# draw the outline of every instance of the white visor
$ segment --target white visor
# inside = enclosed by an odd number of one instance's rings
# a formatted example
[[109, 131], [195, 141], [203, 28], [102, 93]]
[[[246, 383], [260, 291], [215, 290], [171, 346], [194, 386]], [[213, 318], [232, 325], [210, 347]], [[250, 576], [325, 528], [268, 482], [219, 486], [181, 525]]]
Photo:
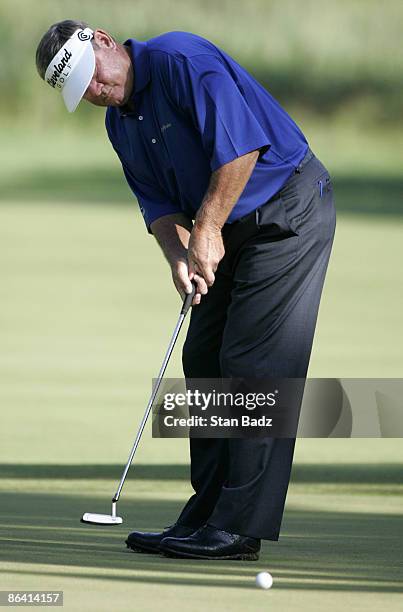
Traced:
[[93, 31], [89, 28], [76, 30], [54, 57], [48, 66], [45, 75], [45, 80], [54, 88], [61, 92], [68, 111], [73, 112], [77, 107], [92, 79], [95, 69], [95, 54], [91, 42], [93, 35]]

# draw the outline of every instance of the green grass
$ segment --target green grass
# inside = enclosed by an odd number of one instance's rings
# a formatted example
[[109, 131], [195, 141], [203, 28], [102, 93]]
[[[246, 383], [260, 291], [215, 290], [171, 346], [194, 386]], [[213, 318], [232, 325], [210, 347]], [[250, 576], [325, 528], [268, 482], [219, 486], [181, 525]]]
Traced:
[[[402, 370], [401, 314], [403, 307], [401, 276], [403, 214], [401, 169], [403, 160], [401, 73], [403, 58], [400, 42], [403, 18], [402, 3], [390, 0], [387, 8], [373, 0], [345, 0], [325, 6], [317, 0], [308, 0], [303, 7], [294, 0], [256, 0], [246, 3], [205, 0], [161, 0], [156, 11], [153, 2], [121, 0], [118, 7], [104, 0], [71, 1], [68, 8], [51, 0], [4, 0], [0, 8], [0, 59], [2, 147], [0, 151], [0, 407], [0, 589], [64, 590], [67, 611], [188, 610], [260, 610], [321, 612], [399, 610], [403, 584], [399, 569], [402, 545], [402, 455], [400, 439], [299, 439], [280, 542], [264, 544], [259, 563], [188, 562], [126, 552], [124, 540], [129, 529], [159, 529], [173, 521], [190, 493], [187, 440], [153, 440], [147, 427], [118, 508], [125, 520], [124, 526], [104, 530], [78, 523], [83, 511], [107, 512], [176, 317], [179, 303], [168, 270], [152, 238], [148, 236], [104, 130], [103, 111], [84, 104], [74, 116], [65, 113], [61, 99], [40, 82], [34, 67], [35, 44], [51, 22], [76, 16], [110, 30], [120, 41], [130, 36], [145, 39], [167, 30], [189, 30], [213, 40], [249, 69], [290, 111], [333, 176], [339, 213], [335, 244], [324, 291], [310, 367], [311, 377], [400, 377]], [[275, 583], [270, 593], [254, 589], [254, 576], [260, 570], [272, 571]], [[179, 347], [169, 367], [168, 376], [181, 375]]]
[[[69, 122], [56, 129], [45, 125], [16, 126], [2, 121], [2, 146], [0, 150], [0, 202], [48, 202], [56, 205], [60, 203], [133, 204], [133, 197], [124, 179], [119, 161], [108, 140], [104, 125], [104, 109], [92, 108], [93, 124], [83, 129], [80, 124], [79, 114], [68, 116]], [[313, 150], [328, 168], [336, 182], [338, 210], [344, 212], [402, 215], [403, 186], [401, 172], [403, 161], [403, 132], [396, 127], [373, 126], [369, 129], [362, 129], [347, 112], [339, 120], [331, 122], [322, 118], [301, 113], [298, 109], [288, 108], [303, 130]]]
[[[2, 379], [0, 390], [1, 404], [7, 407], [1, 419], [8, 437], [2, 435], [1, 454], [9, 462], [54, 461], [54, 444], [43, 444], [43, 423], [46, 423], [46, 440], [56, 442], [58, 461], [95, 463], [105, 456], [105, 431], [110, 432], [106, 462], [122, 462], [122, 445], [127, 449], [177, 316], [178, 299], [171, 283], [169, 270], [152, 238], [145, 232], [142, 219], [133, 206], [111, 206], [23, 203], [3, 203], [0, 209], [0, 238], [2, 246], [0, 299], [2, 310], [0, 371]], [[310, 371], [311, 376], [334, 377], [400, 377], [403, 361], [403, 349], [396, 336], [403, 307], [403, 298], [398, 280], [400, 272], [402, 217], [340, 215], [334, 249], [321, 306]], [[175, 463], [183, 452], [185, 441], [165, 440], [162, 448], [173, 449]], [[181, 374], [180, 350], [176, 350], [168, 372], [172, 378]], [[150, 462], [150, 454], [146, 454], [144, 461]]]
[[[402, 582], [397, 570], [402, 542], [401, 439], [299, 439], [280, 543], [265, 543], [260, 561], [252, 564], [186, 562], [125, 552], [124, 537], [131, 528], [158, 529], [174, 520], [189, 494], [187, 440], [153, 440], [148, 426], [120, 503], [125, 526], [100, 530], [77, 522], [83, 511], [106, 512], [120, 475], [178, 312], [179, 301], [171, 283], [169, 271], [153, 239], [148, 235], [103, 131], [101, 113], [97, 131], [24, 132], [7, 129], [0, 155], [0, 347], [0, 404], [2, 408], [0, 435], [0, 589], [64, 589], [66, 610], [159, 610], [170, 606], [182, 610], [229, 609], [318, 610], [398, 610]], [[323, 294], [309, 375], [327, 377], [401, 377], [403, 350], [399, 336], [403, 298], [401, 290], [402, 228], [401, 136], [380, 130], [368, 134], [343, 122], [330, 126], [310, 118], [304, 126], [314, 149], [333, 172], [339, 214], [334, 249]], [[254, 574], [267, 568], [275, 578], [274, 590], [266, 593], [253, 588]], [[168, 369], [169, 377], [181, 375], [179, 346]]]
[[[397, 0], [388, 0], [387, 9], [375, 0], [340, 0], [336, 3], [305, 0], [303, 10], [297, 0], [252, 0], [245, 2], [202, 0], [159, 0], [157, 12], [154, 5], [146, 0], [119, 0], [118, 8], [106, 0], [70, 0], [68, 7], [62, 3], [44, 0], [39, 4], [33, 0], [3, 0], [0, 9], [0, 77], [2, 81], [2, 105], [5, 115], [30, 123], [58, 126], [68, 124], [69, 120], [60, 100], [39, 80], [34, 67], [35, 49], [42, 35], [53, 22], [68, 18], [84, 19], [93, 26], [109, 30], [120, 42], [132, 37], [144, 40], [170, 30], [187, 30], [208, 38], [231, 54], [284, 102], [294, 102], [301, 108], [326, 116], [338, 115], [348, 106], [357, 122], [390, 123], [402, 119], [401, 79], [403, 56], [400, 42], [403, 20], [402, 4]], [[92, 115], [84, 112], [80, 118], [90, 122]]]
[[[177, 314], [178, 300], [159, 250], [146, 232], [134, 205], [27, 201], [3, 201], [0, 210], [0, 241], [2, 245], [0, 298], [2, 309], [0, 372], [2, 417], [0, 436], [0, 552], [2, 589], [64, 589], [66, 610], [126, 610], [134, 604], [142, 610], [161, 610], [168, 605], [187, 611], [190, 600], [194, 610], [254, 609], [295, 610], [378, 610], [382, 605], [397, 611], [402, 582], [398, 572], [402, 527], [401, 446], [400, 439], [299, 440], [280, 543], [265, 543], [260, 561], [252, 564], [188, 562], [128, 553], [124, 546], [125, 535], [130, 528], [158, 529], [174, 521], [189, 493], [186, 440], [152, 440], [147, 428], [120, 505], [126, 523], [121, 527], [101, 530], [77, 522], [83, 511], [107, 512], [114, 491]], [[310, 369], [311, 376], [399, 376], [403, 362], [402, 347], [396, 336], [403, 304], [398, 282], [400, 272], [402, 216], [381, 214], [340, 214], [334, 252], [323, 297]], [[253, 588], [254, 575], [263, 568], [272, 572], [276, 585], [268, 594]], [[168, 375], [180, 375], [180, 356], [176, 350]]]
[[[367, 488], [350, 469], [350, 482], [332, 487], [328, 476], [306, 469], [305, 475], [311, 482], [306, 484], [303, 472], [291, 484], [281, 541], [277, 543], [264, 543], [260, 561], [251, 563], [187, 561], [131, 553], [125, 548], [124, 540], [129, 528], [158, 529], [174, 519], [190, 492], [187, 482], [182, 480], [158, 480], [158, 469], [145, 475], [147, 479], [129, 480], [120, 507], [125, 519], [124, 526], [106, 529], [80, 524], [78, 519], [84, 511], [107, 511], [108, 494], [116, 484], [112, 480], [86, 479], [88, 472], [83, 467], [83, 478], [77, 479], [80, 469], [73, 470], [73, 478], [19, 478], [23, 472], [14, 471], [13, 480], [0, 480], [0, 489], [3, 499], [0, 514], [0, 533], [1, 589], [64, 590], [65, 610], [126, 610], [133, 605], [142, 610], [164, 610], [168, 604], [180, 610], [188, 610], [190, 600], [192, 609], [202, 611], [208, 606], [213, 610], [240, 609], [259, 610], [268, 605], [274, 610], [339, 610], [343, 607], [354, 610], [376, 610], [386, 605], [392, 612], [399, 609], [399, 595], [403, 586], [399, 566], [402, 541], [401, 485], [391, 484], [382, 472], [367, 466], [365, 473], [371, 476], [376, 489]], [[269, 570], [274, 578], [274, 588], [266, 593], [254, 588], [254, 576], [260, 570]], [[340, 476], [343, 481], [343, 465], [330, 474], [330, 479]]]

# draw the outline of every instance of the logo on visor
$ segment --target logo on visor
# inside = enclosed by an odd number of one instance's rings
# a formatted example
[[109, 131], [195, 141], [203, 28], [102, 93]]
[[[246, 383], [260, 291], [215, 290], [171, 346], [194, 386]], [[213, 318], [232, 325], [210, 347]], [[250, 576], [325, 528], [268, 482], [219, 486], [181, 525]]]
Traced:
[[64, 55], [61, 60], [58, 64], [54, 64], [54, 71], [52, 75], [46, 80], [52, 87], [56, 87], [57, 82], [64, 70], [69, 64], [68, 63], [73, 54], [66, 49]]
[[81, 41], [85, 41], [93, 39], [92, 38], [92, 33], [86, 33], [86, 31], [84, 30], [80, 30], [77, 35], [79, 40]]

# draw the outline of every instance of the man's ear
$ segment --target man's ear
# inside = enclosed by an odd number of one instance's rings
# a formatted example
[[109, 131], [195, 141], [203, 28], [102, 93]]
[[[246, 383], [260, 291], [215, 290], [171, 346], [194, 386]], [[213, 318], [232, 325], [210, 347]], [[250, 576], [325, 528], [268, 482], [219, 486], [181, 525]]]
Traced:
[[116, 43], [112, 36], [105, 31], [101, 29], [95, 29], [94, 32], [94, 36], [93, 41], [98, 47], [114, 49], [116, 48]]

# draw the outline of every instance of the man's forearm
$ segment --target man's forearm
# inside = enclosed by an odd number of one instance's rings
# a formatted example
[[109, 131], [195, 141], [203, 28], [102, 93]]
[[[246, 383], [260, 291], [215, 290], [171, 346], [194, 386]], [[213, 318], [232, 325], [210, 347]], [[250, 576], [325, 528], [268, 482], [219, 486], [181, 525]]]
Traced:
[[159, 218], [151, 224], [151, 229], [165, 256], [168, 262], [171, 266], [180, 260], [187, 260], [187, 251], [192, 224], [191, 220], [185, 214], [180, 213], [176, 214], [168, 215]]
[[190, 282], [191, 278], [196, 281], [198, 288], [194, 303], [199, 303], [202, 294], [207, 293], [207, 287], [213, 284], [215, 271], [224, 254], [224, 248], [221, 235], [221, 230], [229, 215], [238, 200], [248, 181], [258, 158], [259, 152], [253, 151], [236, 159], [213, 172], [208, 188], [196, 216], [194, 226], [188, 217], [181, 213], [161, 217], [151, 224], [151, 229], [157, 240], [171, 268], [174, 281], [178, 290], [182, 295], [184, 290], [189, 292], [191, 288]]
[[[208, 188], [194, 222], [200, 227], [207, 226], [220, 230], [240, 196], [252, 172], [260, 151], [253, 151], [221, 167], [212, 174]], [[170, 264], [178, 258], [186, 257], [189, 240], [193, 225], [190, 219], [182, 213], [178, 213], [160, 217], [151, 224], [151, 229], [159, 244], [166, 258]]]
[[212, 174], [208, 188], [196, 216], [188, 247], [188, 259], [190, 276], [196, 273], [201, 275], [209, 287], [213, 285], [218, 265], [225, 253], [221, 230], [229, 215], [238, 200], [248, 181], [258, 158], [259, 152], [256, 150], [234, 160], [218, 169]]
[[202, 203], [196, 215], [195, 224], [198, 228], [207, 227], [220, 231], [223, 226], [243, 191], [252, 173], [260, 152], [256, 150], [240, 157], [217, 169], [211, 176], [210, 182]]

